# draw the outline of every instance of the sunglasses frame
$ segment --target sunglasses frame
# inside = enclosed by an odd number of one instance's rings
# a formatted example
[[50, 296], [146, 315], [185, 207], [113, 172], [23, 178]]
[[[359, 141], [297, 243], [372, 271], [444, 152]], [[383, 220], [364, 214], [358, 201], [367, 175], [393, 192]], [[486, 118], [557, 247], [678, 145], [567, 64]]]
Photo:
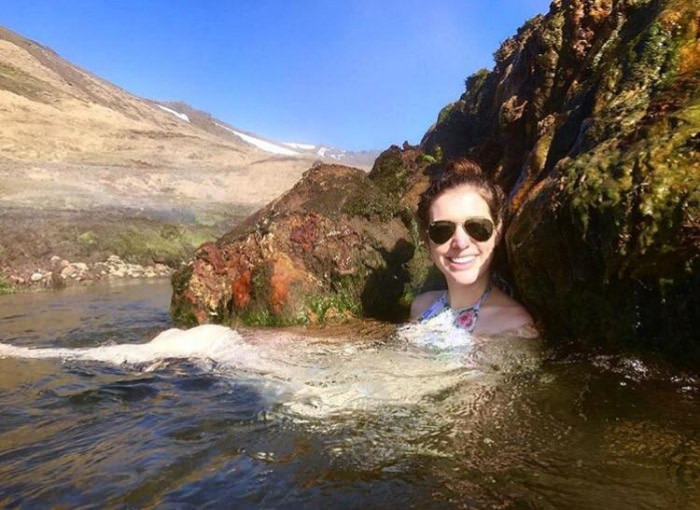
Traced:
[[[453, 238], [457, 229], [458, 225], [461, 225], [465, 232], [476, 242], [485, 242], [492, 238], [496, 228], [494, 223], [490, 218], [482, 217], [470, 217], [459, 223], [448, 220], [439, 220], [430, 223], [426, 233], [430, 241], [437, 245], [445, 244]], [[449, 236], [443, 241], [434, 239], [431, 229], [438, 225], [445, 226], [451, 224], [451, 231]], [[488, 237], [481, 239], [484, 236], [476, 235], [473, 229], [475, 224], [479, 228], [486, 228], [489, 232]]]

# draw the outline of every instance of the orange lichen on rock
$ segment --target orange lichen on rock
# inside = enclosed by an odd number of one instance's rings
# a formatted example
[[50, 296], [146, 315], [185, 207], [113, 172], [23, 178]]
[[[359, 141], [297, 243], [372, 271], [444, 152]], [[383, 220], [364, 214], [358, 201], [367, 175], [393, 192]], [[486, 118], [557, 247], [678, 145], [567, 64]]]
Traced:
[[233, 279], [231, 286], [234, 307], [239, 310], [245, 308], [250, 303], [252, 286], [252, 274], [250, 270], [245, 270], [240, 273], [238, 277]]
[[700, 40], [696, 40], [691, 42], [682, 47], [679, 52], [680, 60], [679, 70], [681, 74], [694, 72], [700, 69]]
[[591, 19], [594, 23], [599, 23], [612, 13], [613, 5], [611, 0], [597, 0], [590, 5], [589, 15]]
[[270, 278], [270, 286], [269, 303], [270, 307], [275, 314], [280, 314], [285, 304], [287, 303], [291, 285], [295, 281], [301, 279], [300, 271], [294, 264], [290, 258], [284, 254], [279, 253], [272, 265], [272, 274]]
[[700, 11], [696, 10], [689, 12], [687, 4], [683, 3], [679, 5], [673, 5], [664, 11], [659, 17], [660, 24], [667, 30], [672, 32], [682, 30], [684, 42], [679, 49], [679, 73], [682, 74], [695, 72], [700, 69]]

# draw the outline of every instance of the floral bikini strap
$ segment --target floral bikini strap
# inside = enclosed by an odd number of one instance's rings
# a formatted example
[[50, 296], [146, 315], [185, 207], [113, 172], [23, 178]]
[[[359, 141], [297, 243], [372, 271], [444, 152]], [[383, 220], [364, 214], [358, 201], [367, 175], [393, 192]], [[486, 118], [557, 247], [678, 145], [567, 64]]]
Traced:
[[[469, 307], [454, 311], [455, 314], [454, 325], [472, 332], [476, 325], [480, 308], [489, 296], [493, 286], [490, 280], [485, 290], [477, 302]], [[440, 296], [421, 316], [418, 320], [420, 322], [427, 320], [450, 308], [448, 301], [448, 294], [446, 290]]]
[[481, 307], [488, 297], [493, 287], [492, 283], [490, 280], [485, 290], [479, 299], [474, 305], [455, 311], [456, 316], [454, 320], [454, 325], [464, 329], [471, 333], [475, 329]]
[[447, 300], [447, 291], [444, 291], [437, 300], [432, 303], [423, 313], [418, 320], [420, 322], [427, 320], [437, 315], [441, 312], [449, 307]]

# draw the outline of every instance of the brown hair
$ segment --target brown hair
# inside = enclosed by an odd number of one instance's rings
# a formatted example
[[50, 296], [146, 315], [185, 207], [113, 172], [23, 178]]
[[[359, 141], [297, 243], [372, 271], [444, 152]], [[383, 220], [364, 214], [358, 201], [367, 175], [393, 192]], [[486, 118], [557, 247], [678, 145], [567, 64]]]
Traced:
[[501, 188], [490, 181], [476, 162], [466, 158], [460, 158], [451, 160], [436, 168], [430, 181], [428, 188], [421, 194], [417, 211], [418, 222], [422, 232], [426, 232], [430, 223], [429, 214], [430, 208], [436, 199], [447, 190], [465, 184], [473, 186], [487, 204], [492, 218], [497, 227], [502, 223], [505, 207], [505, 195]]

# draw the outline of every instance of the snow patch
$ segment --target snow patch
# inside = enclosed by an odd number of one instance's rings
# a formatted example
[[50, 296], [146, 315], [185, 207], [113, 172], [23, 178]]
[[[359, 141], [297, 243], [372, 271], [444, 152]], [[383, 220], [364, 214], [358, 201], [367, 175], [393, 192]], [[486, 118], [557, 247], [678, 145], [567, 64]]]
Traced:
[[312, 144], [308, 144], [289, 142], [283, 142], [283, 145], [290, 147], [294, 149], [303, 150], [313, 150], [317, 147], [316, 146]]
[[257, 147], [267, 152], [282, 155], [299, 155], [299, 153], [290, 149], [281, 146], [246, 134], [227, 127], [218, 123], [216, 125], [236, 135], [244, 141]]
[[161, 109], [179, 118], [180, 119], [189, 123], [190, 121], [189, 117], [186, 114], [178, 112], [162, 105], [158, 104], [155, 106], [157, 106]]

